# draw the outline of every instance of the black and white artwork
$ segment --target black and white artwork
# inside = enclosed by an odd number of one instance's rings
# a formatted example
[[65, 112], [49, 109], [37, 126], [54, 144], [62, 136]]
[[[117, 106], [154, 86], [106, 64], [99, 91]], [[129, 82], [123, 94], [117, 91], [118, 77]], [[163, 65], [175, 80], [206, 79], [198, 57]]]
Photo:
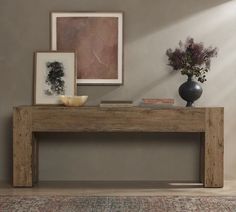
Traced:
[[64, 76], [65, 76], [63, 63], [61, 62], [56, 61], [52, 62], [47, 62], [46, 65], [46, 73], [47, 71], [45, 82], [48, 86], [45, 90], [45, 94], [50, 96], [55, 95], [64, 95], [65, 93], [65, 83]]
[[35, 69], [34, 86], [35, 90], [34, 95], [34, 104], [61, 104], [59, 99], [60, 95], [67, 95], [71, 96], [75, 95], [76, 91], [76, 59], [75, 52], [59, 52], [54, 51], [50, 52], [35, 52]]

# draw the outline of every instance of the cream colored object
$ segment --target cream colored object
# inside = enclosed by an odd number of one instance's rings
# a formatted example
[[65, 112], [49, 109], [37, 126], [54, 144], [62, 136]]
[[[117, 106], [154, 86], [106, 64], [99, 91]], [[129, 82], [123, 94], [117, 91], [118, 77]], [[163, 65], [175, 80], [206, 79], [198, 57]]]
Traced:
[[65, 106], [83, 106], [87, 100], [88, 96], [66, 96], [62, 95], [61, 94], [60, 99]]

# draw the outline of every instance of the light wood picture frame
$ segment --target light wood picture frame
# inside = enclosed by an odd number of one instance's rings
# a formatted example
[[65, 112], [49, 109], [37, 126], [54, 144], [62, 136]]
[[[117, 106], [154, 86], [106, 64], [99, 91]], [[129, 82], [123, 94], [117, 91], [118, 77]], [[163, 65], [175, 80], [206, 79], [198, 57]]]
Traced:
[[121, 12], [79, 12], [51, 12], [51, 49], [63, 51], [74, 50], [77, 52], [77, 84], [83, 85], [119, 85], [123, 84], [123, 13]]
[[72, 51], [68, 52], [64, 51], [38, 51], [34, 53], [34, 96], [33, 101], [34, 105], [42, 105], [61, 104], [60, 99], [60, 95], [73, 96], [77, 94], [76, 75], [76, 52]]

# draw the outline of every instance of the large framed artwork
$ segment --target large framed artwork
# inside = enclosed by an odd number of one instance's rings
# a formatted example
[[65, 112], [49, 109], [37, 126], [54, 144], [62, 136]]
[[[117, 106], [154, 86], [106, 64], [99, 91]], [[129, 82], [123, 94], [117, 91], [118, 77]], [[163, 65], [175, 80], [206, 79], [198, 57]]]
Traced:
[[66, 95], [71, 96], [76, 95], [77, 91], [76, 80], [76, 56], [75, 52], [60, 52], [52, 51], [46, 52], [35, 52], [34, 57], [34, 104], [60, 104], [60, 99], [59, 101], [61, 95]]
[[77, 53], [77, 84], [100, 84], [104, 85], [109, 84], [123, 84], [123, 17], [122, 13], [74, 12], [51, 12], [51, 46], [52, 50], [66, 51], [75, 50]]

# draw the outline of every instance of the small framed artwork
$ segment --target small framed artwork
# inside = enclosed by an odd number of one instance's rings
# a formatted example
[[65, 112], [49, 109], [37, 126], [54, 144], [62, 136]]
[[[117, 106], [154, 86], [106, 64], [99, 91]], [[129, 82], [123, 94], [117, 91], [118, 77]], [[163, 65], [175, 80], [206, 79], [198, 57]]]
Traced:
[[75, 52], [63, 52], [51, 51], [49, 52], [35, 52], [34, 57], [34, 104], [60, 104], [59, 95], [76, 95], [77, 90], [76, 81], [76, 56]]
[[106, 85], [123, 84], [123, 14], [121, 13], [76, 12], [51, 12], [51, 46], [52, 50], [66, 51], [71, 50], [75, 50], [77, 53], [77, 84], [98, 84]]

